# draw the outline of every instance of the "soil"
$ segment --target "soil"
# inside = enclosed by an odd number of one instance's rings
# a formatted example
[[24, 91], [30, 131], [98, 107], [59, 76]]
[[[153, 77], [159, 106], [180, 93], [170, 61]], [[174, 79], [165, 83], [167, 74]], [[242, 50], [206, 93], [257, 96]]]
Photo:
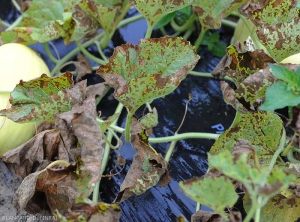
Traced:
[[[8, 165], [2, 162], [0, 158], [0, 173], [2, 174], [6, 172], [5, 177], [2, 175], [0, 175], [0, 221], [3, 222], [12, 222], [10, 221], [17, 222], [48, 222], [52, 221], [53, 217], [50, 213], [45, 211], [35, 215], [31, 215], [24, 211], [17, 212], [14, 207], [13, 200], [15, 192], [18, 188], [22, 181], [21, 177], [15, 174], [12, 168]], [[3, 178], [7, 178], [6, 182]]]

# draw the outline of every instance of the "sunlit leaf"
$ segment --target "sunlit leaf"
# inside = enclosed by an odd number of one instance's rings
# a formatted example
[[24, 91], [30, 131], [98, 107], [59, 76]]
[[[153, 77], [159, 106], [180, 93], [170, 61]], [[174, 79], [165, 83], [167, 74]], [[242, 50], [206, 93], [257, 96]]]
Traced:
[[226, 217], [224, 210], [226, 207], [230, 208], [234, 206], [234, 205], [238, 199], [238, 194], [236, 194], [234, 186], [230, 180], [223, 177], [212, 178], [206, 177], [202, 179], [195, 178], [188, 181], [180, 182], [179, 185], [184, 194], [185, 194], [197, 202], [205, 205], [211, 208], [222, 216]]
[[217, 153], [223, 150], [227, 150], [232, 151], [234, 147], [238, 144], [239, 139], [243, 139], [249, 141], [252, 145], [255, 150], [262, 165], [267, 165], [275, 152], [279, 143], [282, 134], [283, 126], [282, 121], [279, 116], [273, 113], [268, 113], [259, 112], [255, 113], [241, 114], [240, 119], [237, 124], [225, 131], [216, 141], [212, 147], [209, 153], [212, 154]]
[[67, 72], [63, 75], [55, 78], [51, 78], [46, 75], [43, 75], [39, 78], [26, 82], [21, 81], [12, 92], [10, 101], [12, 105], [12, 108], [1, 110], [0, 115], [6, 116], [14, 121], [18, 122], [41, 121], [54, 121], [54, 115], [58, 113], [70, 110], [72, 106], [84, 100], [86, 91], [86, 83], [84, 80], [73, 87], [72, 73]]
[[158, 22], [158, 21], [166, 15], [170, 13], [185, 7], [185, 6], [189, 5], [194, 1], [192, 0], [171, 1], [156, 0], [154, 1], [135, 0], [131, 0], [134, 5], [141, 14], [146, 18], [147, 22], [150, 27], [154, 27]]

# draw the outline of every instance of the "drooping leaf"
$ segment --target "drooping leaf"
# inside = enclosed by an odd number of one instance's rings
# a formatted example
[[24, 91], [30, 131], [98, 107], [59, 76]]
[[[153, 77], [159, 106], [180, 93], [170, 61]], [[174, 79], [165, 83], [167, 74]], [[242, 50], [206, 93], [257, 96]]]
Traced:
[[195, 178], [187, 181], [181, 182], [179, 184], [182, 192], [191, 198], [195, 201], [205, 205], [211, 208], [223, 217], [226, 218], [226, 214], [224, 212], [225, 207], [232, 208], [238, 199], [238, 195], [235, 191], [235, 188], [231, 181], [224, 177], [220, 177], [214, 178], [205, 177], [204, 179]]
[[[53, 141], [44, 134], [42, 139], [36, 137], [32, 139], [34, 147], [28, 152], [30, 140], [24, 147], [18, 147], [19, 154], [15, 153], [16, 158], [14, 159], [19, 168], [31, 166], [30, 173], [24, 180], [24, 184], [19, 187], [15, 200], [15, 204], [18, 209], [25, 209], [29, 212], [36, 213], [45, 208], [39, 206], [49, 207], [52, 213], [57, 209], [63, 215], [69, 212], [75, 201], [86, 202], [93, 189], [93, 184], [100, 180], [101, 165], [103, 150], [101, 143], [102, 138], [100, 129], [96, 121], [96, 106], [94, 97], [89, 97], [83, 101], [83, 104], [77, 104], [70, 111], [56, 115], [56, 128], [53, 132], [60, 132], [56, 139], [52, 137]], [[45, 158], [48, 162], [61, 157], [67, 157], [58, 161], [57, 165], [62, 162], [67, 163], [71, 163], [68, 167], [56, 169], [45, 169], [37, 162]], [[47, 198], [47, 202], [43, 199], [37, 197], [43, 192]], [[30, 161], [35, 160], [31, 164], [23, 165], [26, 161]], [[60, 146], [65, 147], [62, 153], [59, 149]], [[70, 140], [73, 136], [77, 140]], [[46, 203], [49, 205], [45, 206], [41, 203]], [[48, 149], [44, 152], [44, 146]], [[49, 144], [42, 144], [47, 141]], [[36, 160], [33, 156], [37, 155]], [[22, 162], [18, 161], [17, 156]]]
[[186, 76], [188, 71], [195, 66], [199, 58], [193, 46], [188, 42], [182, 38], [174, 38], [167, 36], [160, 38], [142, 39], [137, 47], [130, 44], [123, 45], [116, 48], [112, 56], [107, 64], [100, 67], [96, 72], [105, 79], [108, 84], [115, 88], [114, 96], [127, 108], [129, 112], [133, 114], [140, 106], [155, 99], [166, 95], [172, 92]]
[[12, 105], [12, 108], [1, 110], [0, 114], [9, 118], [16, 122], [45, 121], [54, 121], [54, 115], [58, 113], [70, 110], [72, 106], [81, 102], [82, 102], [86, 94], [86, 81], [81, 82], [72, 87], [73, 82], [71, 73], [68, 72], [63, 75], [55, 78], [51, 78], [44, 74], [39, 78], [26, 82], [21, 81], [12, 92], [10, 101]]
[[57, 210], [54, 214], [59, 220], [64, 222], [75, 221], [79, 221], [94, 222], [98, 221], [105, 222], [118, 222], [120, 218], [121, 214], [121, 210], [119, 206], [115, 204], [108, 204], [102, 202], [98, 203], [94, 203], [88, 204], [84, 203], [76, 204], [72, 208], [65, 216], [61, 215]]
[[[300, 215], [300, 198], [286, 198], [282, 195], [278, 194], [267, 202], [267, 204], [262, 208], [260, 216], [260, 220], [263, 221], [296, 221], [299, 219]], [[249, 195], [245, 195], [243, 199], [243, 204], [245, 208], [246, 212], [250, 210], [251, 202]]]
[[73, 0], [69, 1], [59, 0], [55, 1], [43, 0], [33, 0], [28, 10], [24, 11], [24, 17], [19, 26], [10, 31], [6, 31], [1, 33], [3, 39], [5, 43], [12, 42], [17, 42], [25, 44], [32, 44], [36, 42], [45, 42], [62, 37], [66, 45], [87, 36], [91, 36], [101, 27], [108, 33], [110, 33], [115, 29], [120, 16], [125, 15], [120, 12], [125, 10], [125, 5], [129, 5], [128, 0], [117, 0], [108, 2], [104, 0], [91, 1], [89, 0]]
[[150, 27], [154, 27], [159, 21], [162, 18], [166, 15], [170, 13], [185, 7], [193, 2], [192, 0], [171, 1], [166, 1], [160, 0], [152, 1], [132, 0], [131, 1], [139, 12], [146, 18], [147, 22]]
[[227, 130], [222, 134], [220, 136], [213, 145], [209, 153], [214, 154], [226, 150], [232, 151], [232, 150], [238, 143], [239, 139], [243, 139], [249, 141], [252, 145], [262, 165], [267, 165], [275, 152], [279, 143], [282, 134], [283, 126], [282, 121], [279, 116], [273, 113], [255, 112], [257, 113], [253, 113], [241, 114], [240, 119], [237, 124]]
[[[300, 42], [300, 38], [299, 34], [300, 30], [300, 19], [296, 18], [288, 22], [284, 22], [273, 25], [266, 25], [260, 29], [256, 32], [258, 37], [262, 43], [266, 48], [270, 54], [275, 60], [279, 62], [288, 57], [292, 55], [297, 54], [300, 50], [300, 46], [298, 43]], [[279, 17], [281, 16], [276, 16]]]
[[[212, 212], [199, 210], [194, 214], [192, 215], [191, 222], [200, 222], [198, 221], [205, 222], [212, 222], [210, 221], [217, 222], [223, 222], [227, 221], [223, 219], [219, 214]], [[230, 222], [241, 222], [242, 220], [242, 216], [240, 212], [236, 211], [231, 211], [227, 214]]]
[[260, 26], [268, 24], [269, 25], [274, 25], [283, 22], [288, 22], [292, 20], [293, 18], [297, 17], [296, 5], [298, 1], [296, 0], [283, 1], [281, 0], [268, 0], [261, 3], [262, 2], [254, 3], [253, 1], [249, 2], [243, 6], [240, 10], [240, 12], [250, 18], [256, 26]]
[[83, 0], [78, 4], [78, 8], [79, 8], [86, 13], [84, 17], [82, 18], [93, 18], [94, 22], [95, 20], [99, 25], [107, 34], [112, 33], [118, 24], [117, 23], [119, 20], [121, 14], [124, 13], [125, 7], [126, 5], [130, 4], [128, 0], [115, 0], [111, 1], [103, 0], [98, 0], [94, 1], [90, 0]]
[[142, 194], [152, 187], [158, 184], [161, 186], [165, 186], [169, 183], [170, 179], [168, 172], [168, 164], [161, 155], [156, 152], [151, 146], [148, 141], [148, 137], [145, 133], [145, 130], [135, 117], [132, 122], [132, 128], [131, 141], [133, 146], [137, 151], [133, 158], [133, 161], [127, 174], [123, 182], [120, 187], [120, 191], [114, 201], [117, 203], [121, 202], [134, 195], [140, 195]]
[[274, 63], [275, 61], [261, 50], [242, 52], [240, 47], [231, 45], [227, 47], [227, 55], [224, 57], [213, 71], [212, 74], [217, 78], [223, 77], [227, 75], [234, 80], [237, 86], [245, 79], [252, 74], [268, 66], [268, 63]]
[[195, 0], [192, 5], [194, 11], [199, 18], [201, 25], [204, 30], [211, 29], [217, 29], [221, 27], [221, 23], [222, 19], [229, 15], [232, 11], [238, 8], [242, 5], [248, 1], [244, 0], [221, 0], [223, 1], [216, 0], [212, 0], [208, 1], [204, 0]]
[[[45, 42], [61, 37], [67, 37], [67, 34], [71, 35], [72, 26], [74, 26], [72, 18], [72, 13], [74, 5], [79, 1], [77, 0], [66, 1], [60, 0], [56, 1], [42, 0], [34, 0], [31, 4], [29, 9], [24, 13], [24, 17], [22, 21], [19, 26], [14, 28], [12, 32], [14, 32], [17, 38], [18, 42], [27, 44], [28, 38], [35, 42]], [[64, 42], [69, 42], [70, 37]], [[10, 40], [14, 41], [13, 39]]]

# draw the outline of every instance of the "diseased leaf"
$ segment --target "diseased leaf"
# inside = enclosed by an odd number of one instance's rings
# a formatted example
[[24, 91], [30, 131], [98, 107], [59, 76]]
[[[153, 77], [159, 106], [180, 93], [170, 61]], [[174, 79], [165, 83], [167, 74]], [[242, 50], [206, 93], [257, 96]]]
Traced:
[[[256, 31], [258, 37], [262, 43], [266, 48], [271, 56], [277, 61], [279, 62], [288, 57], [292, 55], [297, 54], [300, 50], [300, 38], [299, 34], [300, 30], [300, 18], [296, 18], [288, 22], [284, 22], [273, 25], [266, 25]], [[279, 17], [281, 16], [276, 16]]]
[[38, 134], [26, 143], [16, 148], [5, 153], [2, 158], [5, 162], [12, 164], [15, 173], [24, 178], [34, 172], [39, 171], [43, 169], [50, 164], [52, 160], [56, 158], [69, 162], [69, 148], [64, 146], [66, 145], [75, 147], [77, 143], [77, 139], [72, 135], [65, 135], [62, 141], [60, 131], [55, 129], [44, 131]]
[[[237, 155], [233, 156], [227, 149], [215, 155], [208, 154], [208, 160], [210, 168], [214, 168], [218, 170], [226, 176], [239, 182], [243, 183], [247, 188], [245, 191], [250, 193], [254, 191], [262, 197], [267, 199], [271, 198], [285, 189], [297, 179], [294, 175], [289, 175], [281, 168], [274, 168], [270, 174], [268, 165], [259, 169], [254, 166], [250, 166], [248, 159], [248, 155], [244, 153], [245, 154]], [[246, 190], [251, 189], [253, 190]]]
[[[85, 19], [87, 18], [91, 18], [97, 23], [98, 23], [101, 28], [108, 34], [113, 32], [118, 24], [117, 23], [119, 20], [121, 14], [124, 13], [123, 11], [126, 5], [130, 4], [128, 0], [115, 0], [111, 1], [103, 0], [94, 0], [96, 1], [88, 0], [83, 0], [78, 4], [78, 8], [79, 8], [86, 14], [82, 17]], [[80, 25], [79, 27], [84, 27], [84, 25]], [[80, 33], [80, 30], [77, 31]]]
[[255, 3], [253, 2], [255, 1], [249, 1], [247, 5], [246, 3], [240, 10], [240, 12], [248, 17], [250, 17], [253, 22], [256, 26], [269, 25], [274, 25], [283, 22], [288, 22], [292, 20], [293, 18], [297, 17], [296, 5], [298, 1], [296, 0], [283, 1], [281, 0], [266, 0], [266, 1]]
[[85, 203], [75, 204], [69, 212], [64, 216], [57, 212], [56, 211], [54, 215], [61, 221], [83, 221], [94, 222], [98, 221], [105, 222], [118, 222], [121, 215], [121, 210], [119, 206], [115, 204], [108, 204], [101, 202], [100, 203], [93, 204], [95, 203], [87, 204]]
[[[300, 216], [300, 198], [286, 198], [282, 195], [278, 194], [267, 202], [267, 204], [262, 208], [260, 216], [260, 220], [263, 221], [297, 221]], [[249, 196], [250, 195], [245, 195], [243, 199], [244, 206], [246, 211], [249, 211], [251, 204], [251, 200]]]
[[224, 212], [225, 207], [232, 208], [238, 199], [238, 194], [236, 194], [234, 186], [230, 180], [223, 177], [212, 178], [206, 177], [202, 179], [196, 178], [186, 181], [178, 183], [182, 192], [195, 201], [205, 205], [211, 208], [223, 217], [226, 218], [226, 214]]
[[140, 195], [142, 194], [152, 187], [158, 184], [161, 186], [165, 186], [169, 183], [170, 179], [168, 171], [168, 164], [161, 155], [156, 152], [150, 145], [148, 141], [148, 137], [145, 133], [145, 128], [144, 130], [142, 126], [135, 117], [132, 122], [132, 127], [131, 141], [133, 146], [137, 151], [133, 158], [133, 161], [127, 174], [123, 182], [120, 187], [120, 191], [114, 201], [114, 202], [119, 203], [134, 195]]
[[115, 88], [114, 96], [133, 114], [140, 106], [155, 99], [166, 95], [172, 92], [186, 76], [188, 71], [195, 66], [199, 58], [193, 46], [188, 42], [182, 38], [174, 38], [167, 36], [160, 38], [142, 39], [137, 47], [130, 44], [126, 44], [115, 48], [113, 55], [109, 60], [108, 64], [101, 66], [97, 71], [98, 74], [105, 79], [108, 84]]
[[228, 129], [222, 134], [220, 136], [213, 145], [209, 153], [212, 154], [218, 153], [224, 150], [232, 151], [232, 150], [238, 143], [239, 139], [243, 139], [249, 141], [254, 149], [257, 155], [261, 165], [265, 166], [269, 164], [269, 162], [277, 148], [282, 134], [283, 126], [282, 121], [278, 115], [271, 113], [256, 112], [256, 113], [241, 114], [240, 119], [237, 124]]
[[[205, 222], [223, 222], [227, 221], [223, 219], [219, 214], [212, 212], [204, 211], [200, 210], [194, 214], [192, 215], [191, 222], [200, 222], [198, 221]], [[229, 215], [228, 213], [229, 221], [232, 222], [242, 222], [242, 217], [240, 212], [234, 211], [230, 211]]]
[[154, 27], [159, 21], [161, 19], [166, 15], [170, 13], [185, 7], [189, 5], [194, 1], [192, 0], [171, 1], [158, 0], [154, 1], [135, 0], [131, 0], [131, 1], [139, 12], [146, 18], [147, 22], [150, 27]]
[[226, 75], [233, 79], [238, 86], [245, 79], [252, 74], [268, 66], [268, 63], [274, 63], [275, 61], [261, 50], [242, 52], [240, 47], [231, 45], [227, 47], [227, 54], [220, 62], [214, 70], [213, 69], [212, 75], [217, 78], [222, 78]]
[[54, 115], [58, 113], [70, 110], [72, 106], [81, 102], [82, 102], [86, 94], [86, 81], [83, 81], [77, 84], [73, 87], [72, 74], [68, 72], [61, 76], [54, 78], [49, 77], [44, 74], [39, 78], [26, 82], [21, 81], [12, 92], [10, 100], [12, 107], [8, 109], [1, 110], [0, 114], [9, 118], [16, 122], [45, 121], [54, 121]]
[[148, 113], [143, 117], [139, 120], [141, 124], [142, 124], [144, 128], [148, 129], [154, 127], [158, 124], [158, 116], [156, 108], [153, 108], [152, 112]]
[[244, 0], [221, 0], [223, 1], [216, 0], [212, 0], [208, 1], [204, 0], [195, 0], [192, 5], [193, 6], [193, 10], [199, 18], [201, 25], [204, 30], [211, 29], [217, 29], [221, 27], [221, 23], [222, 19], [229, 15], [232, 11], [238, 8], [242, 5], [248, 1]]
[[[20, 147], [15, 150], [10, 151], [13, 155], [9, 158], [4, 157], [5, 161], [9, 162], [11, 158], [19, 168], [25, 167], [21, 164], [27, 163], [27, 171], [23, 174], [26, 176], [23, 183], [16, 192], [15, 205], [17, 209], [25, 210], [31, 213], [37, 213], [41, 210], [49, 207], [52, 213], [57, 210], [63, 215], [69, 212], [75, 201], [85, 202], [94, 188], [93, 185], [100, 180], [101, 163], [103, 153], [101, 131], [96, 121], [96, 106], [94, 97], [89, 97], [82, 102], [84, 103], [74, 105], [71, 111], [56, 115], [56, 129], [47, 131], [46, 133], [41, 133], [26, 144], [22, 147]], [[52, 169], [49, 168], [45, 169], [45, 164], [41, 165], [44, 157], [47, 164], [54, 159], [63, 158], [57, 161], [56, 165], [66, 164], [71, 163], [68, 167]], [[46, 199], [39, 197], [41, 193], [44, 193]], [[33, 147], [28, 146], [33, 143]], [[61, 152], [60, 147], [64, 148]], [[16, 172], [25, 172], [20, 170]], [[27, 176], [28, 173], [32, 173]], [[5, 155], [10, 156], [6, 153]], [[39, 153], [39, 155], [34, 154]]]

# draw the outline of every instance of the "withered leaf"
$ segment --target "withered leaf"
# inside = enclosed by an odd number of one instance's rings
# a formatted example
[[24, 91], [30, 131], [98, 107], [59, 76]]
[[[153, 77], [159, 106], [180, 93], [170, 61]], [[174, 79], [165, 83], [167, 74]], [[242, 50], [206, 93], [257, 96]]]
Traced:
[[227, 47], [227, 54], [220, 62], [217, 67], [213, 70], [212, 75], [217, 78], [226, 76], [226, 75], [233, 79], [237, 86], [245, 79], [252, 74], [266, 67], [268, 63], [275, 63], [275, 61], [270, 57], [262, 50], [259, 50], [242, 52], [241, 49], [236, 46], [231, 45]]
[[[16, 173], [23, 178], [24, 178], [30, 174], [43, 169], [52, 161], [58, 159], [62, 160], [69, 161], [68, 152], [67, 148], [64, 145], [61, 140], [60, 133], [57, 129], [43, 131], [38, 134], [26, 143], [16, 148], [5, 153], [2, 158], [4, 162], [11, 163]], [[77, 139], [71, 136], [71, 140], [73, 145], [77, 143]]]
[[[192, 215], [191, 222], [225, 222], [225, 220], [218, 214], [213, 212], [209, 212], [200, 210], [195, 213]], [[231, 211], [228, 215], [229, 219], [230, 222], [242, 222], [242, 216], [240, 212], [235, 211]]]
[[92, 68], [87, 59], [80, 53], [79, 53], [77, 57], [78, 62], [74, 62], [75, 66], [76, 66], [76, 70], [77, 74], [76, 79], [77, 82], [83, 78], [81, 77], [83, 77], [87, 74], [93, 73], [92, 72]]
[[152, 187], [158, 184], [161, 186], [165, 186], [169, 183], [170, 179], [168, 171], [168, 164], [161, 155], [157, 153], [149, 144], [148, 140], [148, 136], [145, 134], [145, 130], [137, 120], [135, 117], [132, 122], [132, 129], [131, 139], [133, 147], [137, 150], [137, 153], [134, 155], [132, 164], [123, 182], [120, 187], [120, 191], [117, 196], [114, 202], [119, 203], [134, 195], [140, 195]]
[[[48, 206], [53, 213], [56, 209], [63, 215], [67, 213], [76, 201], [85, 201], [93, 190], [93, 184], [100, 180], [100, 174], [103, 149], [101, 145], [101, 131], [96, 121], [96, 106], [94, 97], [89, 97], [83, 101], [83, 104], [76, 104], [70, 111], [56, 115], [56, 129], [51, 131], [56, 131], [56, 140], [50, 141], [46, 141], [49, 144], [53, 144], [49, 149], [61, 146], [65, 148], [66, 152], [62, 156], [67, 158], [63, 162], [72, 164], [67, 167], [62, 169], [44, 169], [36, 172], [25, 177], [23, 185], [19, 187], [15, 200], [15, 205], [17, 209], [24, 209], [29, 212], [33, 213], [37, 213], [41, 210], [40, 206], [44, 199], [38, 198], [43, 193], [46, 198]], [[42, 138], [31, 140], [39, 144], [44, 142], [48, 131], [40, 133]], [[53, 155], [48, 161], [48, 163], [60, 157], [60, 152], [53, 150]], [[35, 152], [43, 152], [43, 145], [34, 145]], [[36, 154], [31, 152], [31, 156], [26, 155], [23, 162], [30, 161]], [[61, 167], [62, 158], [56, 162]], [[39, 157], [42, 162], [44, 156], [40, 154]], [[81, 146], [77, 148], [77, 140]], [[75, 140], [69, 139], [73, 137], [77, 139]], [[32, 167], [32, 171], [36, 168]], [[22, 164], [17, 167], [22, 167]]]
[[108, 204], [101, 202], [100, 203], [93, 204], [95, 203], [90, 204], [84, 203], [75, 204], [69, 212], [63, 217], [62, 215], [58, 216], [60, 220], [61, 219], [70, 220], [74, 220], [76, 221], [81, 219], [79, 218], [85, 218], [87, 222], [118, 222], [121, 215], [121, 210], [119, 206], [115, 204]]

